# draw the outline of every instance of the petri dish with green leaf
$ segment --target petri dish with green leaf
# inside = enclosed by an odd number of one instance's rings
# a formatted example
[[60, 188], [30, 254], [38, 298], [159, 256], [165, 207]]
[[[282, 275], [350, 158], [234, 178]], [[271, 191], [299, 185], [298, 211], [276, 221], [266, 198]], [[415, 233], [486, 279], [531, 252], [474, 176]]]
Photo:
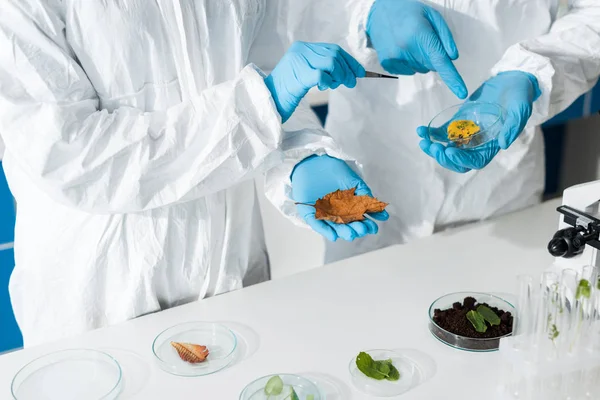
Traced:
[[398, 351], [381, 349], [373, 349], [359, 352], [358, 355], [352, 358], [349, 365], [349, 370], [353, 385], [362, 392], [372, 396], [383, 397], [397, 396], [408, 391], [419, 384], [418, 379], [418, 368], [415, 362]]

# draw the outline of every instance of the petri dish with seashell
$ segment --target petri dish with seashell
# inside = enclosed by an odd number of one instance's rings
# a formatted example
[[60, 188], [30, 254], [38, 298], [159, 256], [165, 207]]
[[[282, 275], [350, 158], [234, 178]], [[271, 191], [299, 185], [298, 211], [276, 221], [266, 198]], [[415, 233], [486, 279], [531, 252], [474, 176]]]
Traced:
[[197, 321], [179, 324], [169, 328], [158, 334], [153, 343], [152, 350], [156, 361], [161, 369], [174, 375], [183, 376], [201, 376], [215, 373], [227, 367], [234, 359], [237, 346], [237, 337], [230, 329], [219, 323]]

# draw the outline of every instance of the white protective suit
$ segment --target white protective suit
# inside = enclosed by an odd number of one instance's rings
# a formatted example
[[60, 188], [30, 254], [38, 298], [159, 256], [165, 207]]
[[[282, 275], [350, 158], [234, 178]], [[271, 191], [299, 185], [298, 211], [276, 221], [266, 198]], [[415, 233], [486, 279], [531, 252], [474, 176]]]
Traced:
[[[18, 203], [15, 246], [16, 266], [9, 285], [13, 305], [26, 347], [115, 323], [168, 307], [229, 291], [268, 279], [269, 271], [261, 221], [252, 178], [254, 171], [269, 170], [266, 185], [273, 202], [290, 215], [296, 210], [289, 198], [289, 174], [296, 163], [311, 154], [324, 152], [340, 157], [310, 110], [301, 108], [282, 130], [279, 116], [259, 70], [251, 62], [271, 69], [279, 59], [271, 56], [274, 47], [281, 56], [294, 30], [316, 31], [317, 27], [308, 19], [290, 17], [286, 1], [248, 0], [223, 1], [123, 0], [87, 1], [79, 0], [1, 0], [0, 5], [0, 133], [6, 145], [4, 165], [10, 187]], [[343, 37], [349, 30], [348, 20], [339, 31]]]
[[[331, 93], [326, 129], [347, 154], [363, 165], [363, 176], [377, 197], [389, 203], [390, 220], [380, 225], [379, 234], [349, 243], [327, 243], [326, 263], [360, 253], [430, 235], [435, 231], [450, 226], [502, 214], [540, 202], [544, 181], [544, 162], [543, 137], [536, 126], [568, 107], [574, 100], [593, 87], [600, 73], [600, 0], [572, 0], [567, 14], [557, 19], [559, 0], [437, 0], [425, 2], [441, 12], [453, 33], [460, 55], [456, 65], [471, 93], [492, 75], [502, 71], [519, 70], [531, 73], [537, 77], [542, 93], [534, 105], [534, 111], [527, 128], [507, 151], [503, 151], [483, 170], [460, 174], [444, 169], [420, 150], [416, 127], [428, 124], [432, 117], [443, 109], [460, 102], [434, 73], [402, 77], [396, 82], [388, 80], [360, 81], [353, 91], [341, 88]], [[358, 21], [354, 21], [353, 26], [360, 26], [349, 45], [349, 50], [367, 69], [384, 72], [379, 65], [375, 51], [368, 47], [365, 27], [372, 0], [362, 2], [362, 11], [357, 10]]]

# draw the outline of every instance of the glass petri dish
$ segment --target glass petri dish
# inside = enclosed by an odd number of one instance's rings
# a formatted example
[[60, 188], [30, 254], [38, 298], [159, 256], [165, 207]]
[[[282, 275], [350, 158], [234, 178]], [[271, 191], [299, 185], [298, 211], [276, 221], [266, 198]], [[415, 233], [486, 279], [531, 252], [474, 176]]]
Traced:
[[[171, 327], [160, 333], [154, 340], [152, 349], [160, 368], [169, 373], [181, 376], [199, 376], [211, 374], [221, 370], [230, 364], [234, 357], [237, 344], [237, 338], [233, 332], [223, 325], [209, 322], [188, 322]], [[206, 346], [210, 352], [205, 362], [194, 364], [183, 361], [179, 356], [176, 350], [172, 347], [171, 342], [191, 343]]]
[[15, 376], [12, 381], [11, 390], [13, 398], [19, 400], [67, 400], [94, 399], [111, 400], [116, 399], [121, 390], [122, 372], [119, 364], [112, 356], [100, 351], [89, 349], [71, 349], [48, 354], [37, 359], [24, 366]]
[[[483, 145], [497, 138], [503, 126], [506, 113], [501, 105], [490, 103], [473, 101], [455, 105], [444, 110], [434, 117], [430, 122], [428, 126], [428, 132], [430, 140], [448, 147], [455, 147], [463, 149], [472, 149]], [[456, 120], [468, 120], [472, 121], [479, 126], [480, 130], [479, 132], [465, 139], [457, 140], [453, 140], [448, 137], [448, 127], [451, 122]]]
[[[274, 374], [262, 377], [248, 384], [241, 393], [239, 399], [242, 400], [291, 400], [290, 394], [292, 387], [299, 399], [303, 400], [312, 395], [315, 400], [325, 400], [319, 389], [315, 383], [301, 376], [290, 374]], [[265, 394], [264, 388], [269, 380], [274, 376], [279, 376], [282, 380], [284, 385], [282, 393], [276, 396]]]
[[429, 308], [429, 329], [435, 338], [448, 345], [457, 349], [475, 352], [486, 352], [499, 350], [500, 339], [510, 336], [511, 334], [490, 338], [472, 338], [455, 334], [440, 327], [434, 320], [434, 310], [438, 309], [442, 310], [451, 308], [454, 303], [458, 302], [462, 303], [465, 297], [472, 297], [476, 299], [478, 303], [486, 303], [493, 307], [509, 312], [514, 316], [516, 309], [511, 303], [497, 296], [488, 293], [474, 292], [457, 292], [442, 296], [433, 302]]
[[384, 360], [391, 359], [393, 364], [398, 370], [401, 378], [397, 381], [376, 380], [365, 375], [359, 370], [356, 364], [356, 357], [352, 358], [349, 365], [349, 369], [353, 385], [362, 392], [373, 396], [382, 397], [391, 397], [399, 395], [406, 392], [415, 386], [415, 376], [416, 366], [412, 360], [395, 351], [382, 349], [365, 350], [374, 360]]

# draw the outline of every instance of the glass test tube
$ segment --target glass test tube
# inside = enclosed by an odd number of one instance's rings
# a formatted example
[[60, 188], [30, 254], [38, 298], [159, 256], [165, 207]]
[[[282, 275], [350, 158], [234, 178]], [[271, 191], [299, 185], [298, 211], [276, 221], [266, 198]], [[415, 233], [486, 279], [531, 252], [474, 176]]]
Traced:
[[[594, 282], [591, 286], [591, 292], [589, 308], [589, 320], [585, 322], [587, 323], [586, 331], [582, 340], [585, 341], [582, 347], [593, 357], [600, 359], [600, 280], [600, 275], [597, 267], [591, 267], [593, 271], [589, 281]], [[590, 271], [587, 267], [583, 271]], [[600, 386], [600, 381], [597, 382]]]
[[520, 275], [517, 277], [518, 285], [518, 294], [517, 313], [513, 323], [513, 336], [515, 340], [515, 348], [522, 350], [529, 349], [532, 342], [532, 338], [534, 322], [533, 298], [534, 294], [533, 279], [530, 275]]
[[594, 316], [594, 304], [596, 301], [596, 292], [594, 283], [597, 282], [597, 269], [593, 266], [585, 266], [582, 271], [576, 295], [579, 308], [577, 315], [577, 325], [574, 334], [571, 352], [576, 353], [582, 350], [589, 349], [589, 344], [592, 340], [592, 324]]
[[535, 334], [533, 344], [534, 350], [537, 350], [537, 357], [538, 361], [555, 358], [555, 347], [554, 340], [551, 339], [553, 335], [553, 331], [552, 327], [555, 323], [554, 316], [558, 302], [558, 277], [556, 273], [552, 272], [544, 272], [542, 276], [539, 295], [539, 300], [537, 306], [535, 322]]
[[574, 335], [578, 321], [579, 308], [580, 304], [576, 297], [577, 289], [579, 282], [579, 275], [575, 270], [569, 269], [564, 269], [561, 275], [559, 298], [559, 307], [556, 322], [556, 326], [558, 330], [557, 341], [556, 340], [560, 357], [570, 352], [574, 343], [575, 338]]
[[[534, 354], [534, 363], [540, 366], [550, 362], [557, 357], [556, 348], [553, 340], [550, 339], [554, 322], [554, 315], [558, 305], [558, 296], [559, 288], [558, 275], [553, 272], [544, 272], [541, 278], [539, 290], [537, 297], [537, 303], [535, 307], [535, 322], [533, 340], [531, 350]], [[553, 376], [539, 377], [536, 386], [538, 389], [539, 398], [551, 400], [557, 395], [560, 387], [560, 382]]]

